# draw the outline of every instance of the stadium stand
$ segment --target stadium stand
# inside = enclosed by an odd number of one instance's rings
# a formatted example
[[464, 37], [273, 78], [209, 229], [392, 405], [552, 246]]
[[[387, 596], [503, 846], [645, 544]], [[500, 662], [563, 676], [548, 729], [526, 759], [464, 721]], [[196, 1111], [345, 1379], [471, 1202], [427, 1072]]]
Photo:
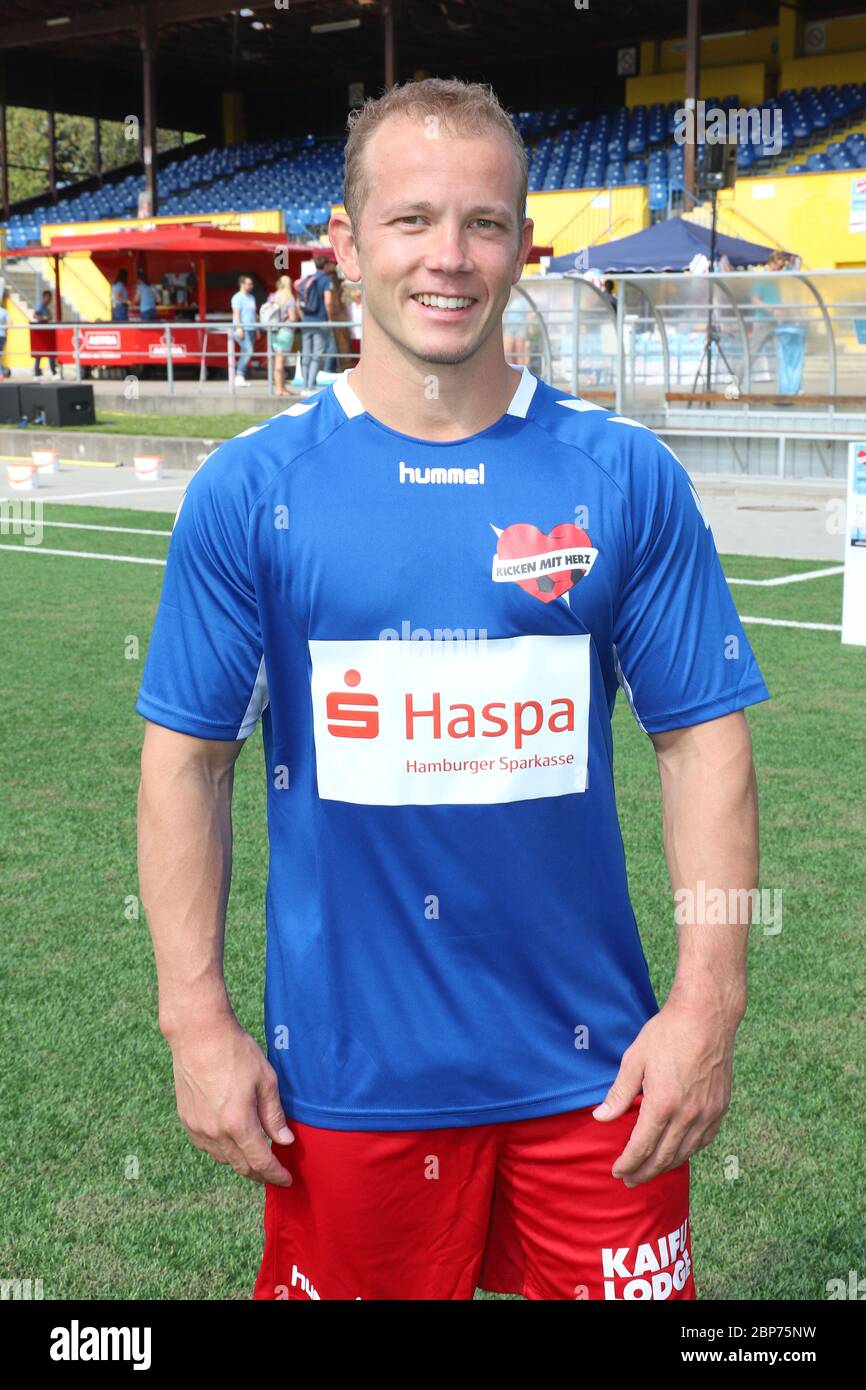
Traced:
[[[311, 133], [305, 137], [253, 141], [191, 153], [160, 170], [160, 216], [188, 216], [278, 208], [284, 212], [287, 233], [300, 236], [318, 232], [327, 223], [331, 206], [342, 197], [343, 138], [320, 139]], [[624, 107], [582, 120], [576, 106], [521, 112], [514, 118], [529, 156], [529, 192], [645, 184], [651, 213], [658, 215], [675, 203], [684, 177], [684, 150], [673, 138], [679, 102]], [[781, 169], [793, 174], [866, 168], [866, 83], [786, 91], [759, 109], [782, 112], [780, 147], [750, 144], [743, 130], [737, 158], [739, 176], [762, 175]], [[9, 247], [38, 242], [42, 223], [86, 222], [136, 216], [142, 175], [132, 172], [94, 191], [71, 194], [11, 216], [6, 227]], [[706, 98], [706, 108], [737, 109], [736, 94]]]

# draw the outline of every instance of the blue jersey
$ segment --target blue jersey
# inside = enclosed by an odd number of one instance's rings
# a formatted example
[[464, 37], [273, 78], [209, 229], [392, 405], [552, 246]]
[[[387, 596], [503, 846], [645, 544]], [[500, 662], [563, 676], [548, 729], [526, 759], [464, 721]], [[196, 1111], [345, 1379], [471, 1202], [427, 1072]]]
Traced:
[[270, 846], [265, 1014], [268, 1047], [288, 1117], [326, 1128], [351, 1130], [437, 1128], [542, 1116], [600, 1102], [626, 1050], [657, 1006], [631, 905], [614, 793], [611, 717], [620, 686], [647, 733], [705, 722], [769, 697], [732, 601], [707, 524], [685, 468], [648, 428], [543, 384], [525, 368], [507, 412], [493, 426], [460, 441], [430, 442], [397, 432], [366, 413], [345, 371], [329, 388], [221, 446], [192, 477], [176, 520], [137, 709], [154, 722], [200, 738], [242, 740], [262, 721]]

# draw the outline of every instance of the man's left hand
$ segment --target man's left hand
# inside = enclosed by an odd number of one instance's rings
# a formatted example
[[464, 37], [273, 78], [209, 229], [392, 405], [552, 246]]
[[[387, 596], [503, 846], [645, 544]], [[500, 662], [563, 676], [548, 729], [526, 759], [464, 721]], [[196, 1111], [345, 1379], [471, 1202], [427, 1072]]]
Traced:
[[592, 1112], [601, 1123], [624, 1115], [642, 1087], [644, 1096], [638, 1117], [626, 1146], [613, 1165], [612, 1174], [631, 1188], [679, 1165], [715, 1138], [731, 1098], [734, 1037], [739, 1020], [705, 1002], [686, 1002], [672, 997], [646, 1024], [623, 1055], [619, 1071], [603, 1103]]

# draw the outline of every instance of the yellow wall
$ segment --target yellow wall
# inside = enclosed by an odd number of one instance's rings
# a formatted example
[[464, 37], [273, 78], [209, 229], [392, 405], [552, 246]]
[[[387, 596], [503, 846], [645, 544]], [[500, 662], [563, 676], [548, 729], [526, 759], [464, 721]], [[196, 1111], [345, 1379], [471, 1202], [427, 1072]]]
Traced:
[[[826, 52], [846, 51], [854, 48], [866, 48], [866, 15], [860, 15], [826, 21]], [[816, 14], [811, 17], [818, 21], [821, 17]]]
[[648, 224], [647, 193], [646, 187], [630, 185], [611, 189], [588, 189], [533, 193], [528, 195], [528, 216], [534, 220], [534, 240], [536, 244], [553, 246], [556, 256], [613, 237], [626, 236], [643, 229]]
[[[741, 105], [759, 105], [764, 99], [766, 87], [766, 69], [764, 63], [747, 63], [734, 66], [701, 67], [700, 92], [702, 97], [715, 96], [720, 99], [729, 94], [736, 94]], [[655, 75], [626, 79], [626, 106], [684, 100], [684, 70], [673, 72], [663, 72]]]
[[111, 319], [111, 302], [110, 283], [87, 253], [74, 253], [60, 259], [60, 281], [62, 297], [70, 303], [85, 323]]
[[779, 84], [780, 91], [788, 88], [799, 89], [809, 86], [818, 87], [832, 83], [842, 85], [848, 82], [862, 82], [866, 76], [866, 50], [852, 52], [831, 53], [787, 60], [782, 63]]
[[43, 224], [41, 231], [41, 242], [46, 245], [53, 237], [68, 235], [101, 234], [124, 229], [147, 230], [161, 225], [195, 224], [208, 225], [232, 229], [280, 233], [284, 230], [283, 212], [277, 210], [240, 213], [232, 212], [199, 215], [158, 216], [148, 219], [107, 219], [100, 221], [51, 224]]
[[[715, 67], [746, 62], [768, 62], [774, 59], [777, 30], [775, 26], [767, 26], [742, 34], [713, 36], [707, 35], [703, 36], [700, 49], [701, 66]], [[660, 42], [658, 70], [663, 73], [685, 70], [686, 42], [685, 37]]]
[[12, 369], [21, 368], [30, 370], [34, 364], [29, 349], [29, 321], [26, 315], [8, 295], [4, 301], [9, 314], [8, 333], [5, 351], [2, 356], [2, 366]]
[[641, 76], [653, 75], [658, 69], [658, 43], [653, 40], [641, 41], [640, 48], [639, 69]]
[[[745, 33], [703, 35], [701, 42], [701, 67], [715, 67], [729, 63], [762, 62], [774, 67], [778, 59], [794, 59], [803, 53], [803, 23], [793, 6], [780, 6], [778, 24], [760, 27]], [[651, 40], [641, 44], [641, 74], [669, 73], [685, 69], [686, 39], [682, 36], [654, 44]], [[825, 54], [847, 53], [852, 50], [866, 48], [866, 13], [855, 16], [825, 21], [826, 37]], [[811, 18], [820, 22], [821, 14], [815, 14]]]
[[799, 13], [791, 7], [785, 7], [779, 9], [779, 27], [778, 56], [780, 60], [792, 59], [797, 56], [801, 42], [802, 26]]
[[853, 171], [769, 178], [739, 179], [733, 190], [725, 190], [719, 194], [720, 227], [724, 232], [751, 240], [781, 247], [802, 257], [807, 269], [839, 268], [861, 264], [866, 260], [866, 233], [849, 232], [849, 218], [852, 184], [865, 175]]

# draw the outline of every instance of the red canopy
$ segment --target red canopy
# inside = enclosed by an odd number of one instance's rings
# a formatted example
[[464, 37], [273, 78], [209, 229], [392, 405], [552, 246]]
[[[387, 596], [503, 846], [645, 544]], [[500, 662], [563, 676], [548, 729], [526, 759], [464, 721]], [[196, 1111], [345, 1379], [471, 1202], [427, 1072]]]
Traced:
[[52, 237], [48, 243], [34, 246], [7, 248], [1, 254], [8, 257], [43, 255], [51, 256], [74, 252], [122, 254], [146, 251], [173, 253], [186, 252], [195, 255], [219, 253], [236, 254], [252, 251], [271, 254], [279, 249], [305, 253], [309, 256], [329, 252], [330, 247], [288, 240], [279, 234], [232, 230], [200, 224], [176, 224], [144, 228], [119, 229], [103, 233], [61, 234]]
[[[67, 251], [84, 251], [94, 253], [108, 249], [116, 253], [125, 251], [186, 252], [193, 254], [242, 254], [246, 251], [260, 251], [271, 253], [288, 245], [285, 237], [279, 235], [217, 228], [209, 226], [180, 224], [176, 226], [159, 226], [149, 230], [120, 230], [106, 234], [63, 235], [52, 238], [48, 245], [51, 254]], [[303, 249], [312, 254], [328, 248], [318, 248], [294, 243], [291, 249]]]

